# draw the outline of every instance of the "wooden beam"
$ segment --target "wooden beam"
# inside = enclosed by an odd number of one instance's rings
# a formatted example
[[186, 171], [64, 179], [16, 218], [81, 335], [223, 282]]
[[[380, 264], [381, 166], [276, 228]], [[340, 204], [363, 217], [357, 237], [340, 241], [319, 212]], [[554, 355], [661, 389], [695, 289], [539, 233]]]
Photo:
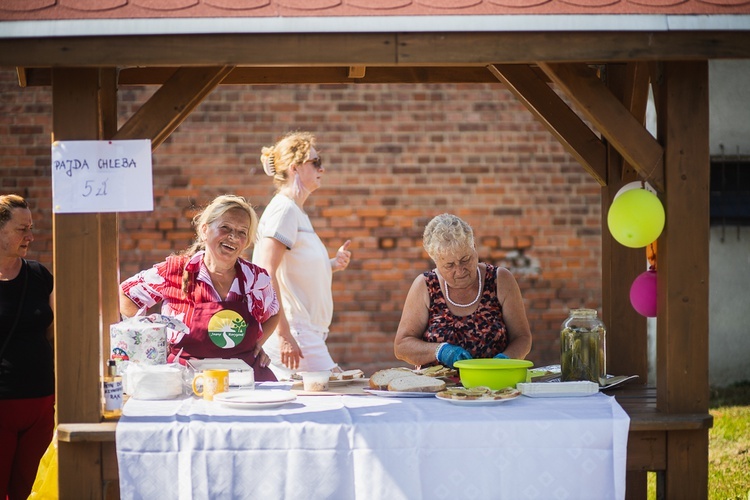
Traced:
[[595, 63], [613, 61], [696, 60], [728, 57], [735, 58], [750, 58], [750, 31], [730, 31], [712, 32], [707, 31], [631, 32], [614, 31], [606, 32], [579, 32], [569, 31], [547, 32], [498, 32], [402, 33], [398, 35], [398, 63], [409, 65], [465, 65], [472, 64], [529, 63], [534, 61]]
[[[658, 110], [658, 135], [665, 148], [665, 173], [666, 191], [663, 199], [666, 215], [665, 229], [658, 241], [659, 259], [658, 264], [657, 408], [664, 413], [707, 412], [709, 399], [708, 375], [709, 301], [709, 193], [710, 175], [709, 146], [708, 61], [696, 62], [664, 62]], [[667, 498], [707, 498], [708, 452], [707, 431], [669, 433], [667, 443], [667, 467], [663, 482]]]
[[[93, 423], [100, 421], [100, 365], [99, 272], [99, 227], [97, 214], [53, 214], [53, 267], [56, 284], [55, 291], [56, 406], [58, 423]], [[71, 69], [62, 68], [53, 70], [52, 87], [54, 140], [100, 140], [99, 71], [95, 69]], [[98, 445], [85, 444], [76, 446], [61, 442], [58, 447], [59, 477], [58, 481], [60, 498], [101, 498], [101, 453]]]
[[[610, 233], [607, 222], [607, 215], [616, 194], [624, 184], [637, 178], [635, 171], [627, 169], [622, 157], [608, 144], [609, 149], [607, 169], [610, 182], [601, 192], [602, 260], [602, 297], [603, 319], [608, 327], [607, 344], [607, 373], [637, 375], [643, 384], [648, 383], [648, 357], [647, 320], [636, 312], [630, 302], [629, 293], [633, 280], [641, 273], [647, 270], [647, 262], [644, 250], [625, 247], [616, 241]], [[632, 81], [628, 70], [624, 64], [607, 65], [607, 85], [613, 95], [625, 101], [629, 100], [632, 93]]]
[[[118, 216], [116, 212], [98, 214], [99, 230], [99, 270], [100, 282], [99, 295], [101, 299], [100, 304], [100, 318], [102, 372], [104, 373], [106, 362], [111, 351], [110, 340], [110, 325], [120, 321], [119, 310], [119, 243]], [[100, 79], [101, 127], [102, 138], [107, 139], [112, 138], [116, 134], [118, 124], [117, 93], [117, 70], [113, 68], [102, 68]]]
[[[222, 81], [220, 85], [274, 84], [340, 84], [429, 83], [497, 83], [497, 79], [482, 66], [451, 67], [414, 67], [392, 66], [368, 67], [364, 76], [353, 81], [349, 76], [347, 67], [278, 67], [260, 66], [248, 67], [237, 67]], [[162, 85], [179, 69], [174, 67], [155, 66], [157, 67], [143, 67], [123, 68], [119, 70], [118, 84], [122, 86], [135, 85]], [[26, 68], [27, 86], [47, 86], [51, 84], [51, 68]], [[532, 70], [541, 78], [547, 80], [546, 75], [534, 66]]]
[[156, 149], [187, 117], [202, 101], [233, 69], [229, 66], [222, 67], [194, 68], [182, 68], [176, 71], [170, 78], [120, 129], [112, 139], [152, 139], [152, 150]]
[[602, 186], [607, 185], [606, 158], [606, 147], [596, 135], [562, 99], [527, 65], [490, 65], [488, 68], [527, 108], [557, 139], [570, 154], [574, 156], [588, 173]]
[[[278, 66], [301, 65], [324, 66], [380, 65], [396, 63], [396, 35], [392, 33], [363, 33], [354, 35], [343, 33], [274, 33], [270, 34], [214, 34], [162, 35], [61, 37], [29, 39], [0, 39], [0, 66], [56, 67], [60, 65], [85, 67], [170, 66], [214, 66], [219, 61], [227, 65], [274, 65]], [[19, 51], [14, 56], [6, 51]]]
[[116, 428], [117, 422], [99, 422], [101, 423], [82, 424], [75, 424], [71, 423], [58, 425], [57, 430], [58, 441], [69, 442], [110, 442], [114, 443], [116, 438]]
[[664, 61], [732, 58], [737, 59], [750, 58], [750, 31], [706, 31], [577, 32], [555, 31], [514, 32], [390, 33], [307, 33], [99, 36], [0, 39], [0, 66], [50, 67], [71, 66], [87, 67], [182, 66], [212, 66], [219, 60], [224, 64], [238, 66], [382, 66], [386, 65], [421, 66], [486, 66], [490, 64], [548, 62]]
[[648, 181], [658, 190], [664, 190], [663, 151], [660, 145], [649, 133], [642, 124], [638, 122], [620, 100], [615, 97], [588, 66], [581, 64], [555, 64], [544, 62], [538, 64], [549, 77], [576, 105], [626, 161], [634, 167], [644, 179]]
[[658, 408], [666, 412], [687, 412], [702, 411], [708, 409], [708, 323], [709, 201], [710, 167], [708, 137], [708, 67], [705, 61], [701, 63], [665, 63], [660, 113], [659, 134], [665, 146], [667, 190], [663, 200], [666, 216], [665, 229], [658, 241], [659, 258], [658, 273], [658, 343], [659, 361], [657, 369]]
[[[627, 62], [623, 97], [622, 101], [624, 105], [641, 125], [646, 126], [646, 112], [648, 101], [650, 77], [648, 63], [641, 61], [628, 63]], [[622, 171], [621, 181], [628, 182], [631, 180], [636, 180], [636, 171], [634, 167], [626, 162]], [[607, 74], [609, 79], [611, 75], [610, 72], [616, 65], [608, 65], [608, 70]]]
[[21, 67], [17, 67], [16, 69], [19, 86], [23, 88], [27, 87], [28, 83], [27, 74], [27, 68]]

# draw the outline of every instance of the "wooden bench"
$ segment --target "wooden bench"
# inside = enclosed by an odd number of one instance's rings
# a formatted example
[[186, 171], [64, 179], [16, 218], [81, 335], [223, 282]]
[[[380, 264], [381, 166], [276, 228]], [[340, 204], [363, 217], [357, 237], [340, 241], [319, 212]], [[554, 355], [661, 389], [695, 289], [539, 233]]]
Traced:
[[[656, 389], [631, 384], [624, 387], [613, 390], [607, 394], [614, 396], [631, 418], [628, 440], [627, 461], [627, 487], [626, 498], [631, 499], [646, 499], [646, 471], [653, 471], [662, 474], [668, 471], [668, 462], [670, 437], [682, 438], [684, 433], [704, 433], [707, 440], [707, 433], [713, 423], [713, 417], [708, 413], [702, 414], [665, 414], [656, 409]], [[98, 423], [76, 423], [60, 424], [57, 430], [58, 442], [71, 444], [97, 443], [101, 445], [103, 497], [108, 500], [119, 498], [119, 487], [115, 444], [116, 420]]]
[[[647, 496], [647, 471], [655, 471], [661, 478], [657, 485], [657, 498], [665, 498], [658, 485], [666, 482], [666, 476], [670, 471], [670, 462], [672, 466], [672, 472], [680, 475], [680, 481], [685, 482], [684, 490], [698, 492], [704, 489], [702, 474], [683, 474], [693, 466], [691, 462], [691, 448], [708, 449], [708, 430], [713, 426], [713, 416], [709, 413], [669, 414], [658, 411], [656, 389], [637, 385], [628, 385], [610, 392], [631, 418], [628, 440], [626, 496], [629, 500], [645, 500]], [[697, 494], [696, 498], [703, 498], [707, 492]]]

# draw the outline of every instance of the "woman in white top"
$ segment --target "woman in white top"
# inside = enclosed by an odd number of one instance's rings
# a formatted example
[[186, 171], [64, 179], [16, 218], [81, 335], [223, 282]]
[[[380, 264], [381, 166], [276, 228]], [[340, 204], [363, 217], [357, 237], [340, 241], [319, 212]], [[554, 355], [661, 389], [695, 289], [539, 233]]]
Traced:
[[287, 379], [296, 371], [341, 370], [329, 354], [326, 343], [333, 312], [333, 302], [331, 289], [332, 273], [346, 268], [350, 262], [349, 239], [339, 248], [334, 258], [329, 258], [328, 251], [314, 230], [310, 220], [304, 209], [304, 204], [310, 194], [321, 186], [322, 175], [325, 171], [315, 147], [315, 137], [307, 132], [290, 132], [273, 146], [262, 148], [261, 160], [266, 174], [273, 177], [277, 192], [261, 216], [252, 261], [267, 270], [271, 276], [283, 313], [276, 329], [263, 346], [271, 361], [271, 368], [279, 380]]

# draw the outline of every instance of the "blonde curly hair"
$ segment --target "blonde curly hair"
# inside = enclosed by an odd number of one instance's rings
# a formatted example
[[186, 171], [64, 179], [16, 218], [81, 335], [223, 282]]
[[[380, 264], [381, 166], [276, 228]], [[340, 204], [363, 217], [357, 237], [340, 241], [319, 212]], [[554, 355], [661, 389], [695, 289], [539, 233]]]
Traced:
[[263, 147], [261, 153], [260, 160], [267, 175], [273, 176], [274, 185], [278, 188], [284, 187], [290, 178], [290, 167], [297, 165], [301, 165], [310, 159], [310, 149], [315, 147], [315, 137], [311, 132], [298, 131], [289, 132], [278, 141], [275, 145], [268, 147]]

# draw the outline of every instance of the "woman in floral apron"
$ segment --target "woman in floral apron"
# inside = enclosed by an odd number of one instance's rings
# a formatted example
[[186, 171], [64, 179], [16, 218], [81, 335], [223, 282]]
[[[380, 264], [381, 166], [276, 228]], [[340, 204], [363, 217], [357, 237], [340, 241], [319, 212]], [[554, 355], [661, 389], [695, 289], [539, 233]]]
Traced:
[[161, 313], [180, 319], [191, 331], [170, 345], [169, 362], [179, 355], [181, 363], [190, 358], [240, 358], [253, 367], [256, 381], [277, 380], [268, 367], [270, 360], [263, 350], [262, 345], [278, 323], [279, 304], [268, 272], [239, 256], [253, 243], [258, 221], [254, 208], [243, 198], [232, 195], [223, 195], [218, 197], [192, 220], [196, 229], [196, 242], [184, 252], [169, 257], [164, 261], [124, 281], [120, 287], [120, 312], [127, 317], [144, 312], [157, 303], [161, 303]]

